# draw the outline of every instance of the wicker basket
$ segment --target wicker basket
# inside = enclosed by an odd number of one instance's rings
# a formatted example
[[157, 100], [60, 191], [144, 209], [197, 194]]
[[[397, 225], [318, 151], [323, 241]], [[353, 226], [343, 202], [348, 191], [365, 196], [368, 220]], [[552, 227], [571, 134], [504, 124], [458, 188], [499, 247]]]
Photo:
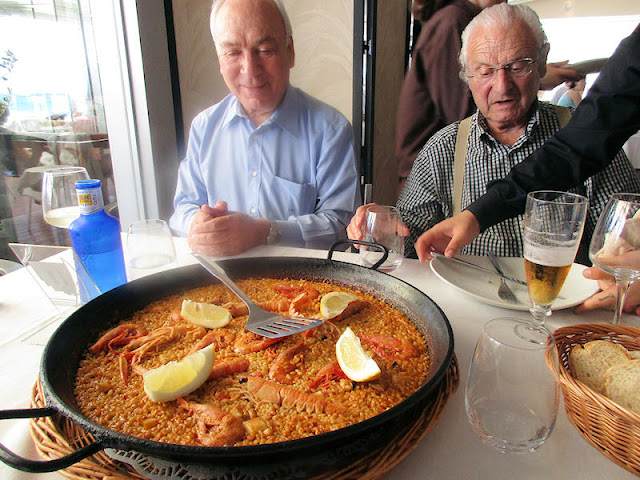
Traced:
[[631, 351], [640, 350], [640, 328], [608, 324], [579, 324], [558, 329], [553, 333], [556, 341], [559, 363], [559, 368], [554, 368], [555, 360], [552, 349], [547, 355], [547, 363], [554, 372], [559, 382], [563, 393], [566, 412], [570, 420], [586, 440], [617, 464], [640, 477], [640, 416], [598, 393], [573, 377], [569, 363], [569, 355], [573, 347], [595, 340], [606, 340], [620, 344]]
[[[415, 424], [409, 425], [387, 444], [344, 469], [324, 474], [309, 480], [376, 480], [382, 478], [408, 455], [435, 425], [447, 406], [449, 401], [458, 388], [460, 379], [457, 358], [454, 354], [446, 374]], [[42, 457], [49, 460], [64, 456], [93, 441], [93, 437], [61, 415], [31, 419], [31, 434], [37, 449]], [[135, 472], [129, 464], [114, 460], [102, 451], [58, 472], [71, 480], [119, 480], [142, 479], [147, 478]], [[31, 407], [37, 408], [45, 406], [44, 395], [39, 381], [34, 386]]]

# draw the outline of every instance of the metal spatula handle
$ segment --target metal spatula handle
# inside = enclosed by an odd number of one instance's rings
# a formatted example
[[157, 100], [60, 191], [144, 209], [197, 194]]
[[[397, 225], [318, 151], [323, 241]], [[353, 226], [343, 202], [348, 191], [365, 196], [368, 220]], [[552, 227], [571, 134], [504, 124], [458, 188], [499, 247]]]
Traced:
[[254, 302], [231, 280], [223, 269], [216, 263], [206, 256], [193, 251], [192, 255], [199, 261], [199, 263], [207, 270], [221, 281], [241, 299], [248, 306], [253, 306]]

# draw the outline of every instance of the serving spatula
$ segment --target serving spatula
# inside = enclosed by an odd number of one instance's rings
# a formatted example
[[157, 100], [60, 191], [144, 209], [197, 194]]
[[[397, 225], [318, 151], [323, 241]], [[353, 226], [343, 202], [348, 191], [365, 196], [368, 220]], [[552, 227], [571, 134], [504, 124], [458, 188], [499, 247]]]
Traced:
[[278, 338], [292, 335], [321, 325], [324, 321], [320, 319], [312, 319], [276, 314], [263, 309], [256, 305], [228, 276], [222, 267], [209, 257], [201, 253], [191, 253], [201, 265], [210, 273], [217, 278], [236, 294], [248, 307], [249, 311], [249, 315], [244, 329], [262, 336], [270, 338]]

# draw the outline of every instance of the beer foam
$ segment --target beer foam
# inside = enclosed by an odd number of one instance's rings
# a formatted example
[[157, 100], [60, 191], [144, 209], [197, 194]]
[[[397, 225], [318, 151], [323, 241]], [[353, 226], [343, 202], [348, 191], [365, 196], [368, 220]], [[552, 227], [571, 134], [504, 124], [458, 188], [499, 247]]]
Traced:
[[576, 254], [576, 248], [548, 247], [537, 245], [533, 245], [525, 243], [524, 248], [524, 257], [531, 262], [545, 266], [557, 267], [566, 266], [572, 264]]

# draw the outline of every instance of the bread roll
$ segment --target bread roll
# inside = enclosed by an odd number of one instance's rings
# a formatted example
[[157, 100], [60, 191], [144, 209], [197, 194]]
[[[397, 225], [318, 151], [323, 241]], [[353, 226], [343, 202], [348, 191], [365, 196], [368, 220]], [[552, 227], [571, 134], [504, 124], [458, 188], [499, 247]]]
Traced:
[[620, 405], [640, 415], [640, 360], [632, 360], [630, 361], [616, 365], [608, 369], [604, 376], [603, 383], [603, 394]]
[[601, 340], [594, 340], [583, 345], [576, 345], [572, 350], [569, 356], [569, 361], [574, 377], [599, 393], [603, 393], [603, 378], [606, 372], [609, 368], [619, 364], [629, 362], [632, 358], [624, 347], [618, 344], [612, 342]]

